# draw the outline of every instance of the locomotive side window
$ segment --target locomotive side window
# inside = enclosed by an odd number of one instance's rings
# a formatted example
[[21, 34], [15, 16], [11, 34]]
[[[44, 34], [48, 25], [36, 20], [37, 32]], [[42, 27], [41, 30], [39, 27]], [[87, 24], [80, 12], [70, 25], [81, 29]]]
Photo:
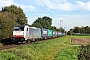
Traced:
[[27, 30], [28, 32], [28, 27]]

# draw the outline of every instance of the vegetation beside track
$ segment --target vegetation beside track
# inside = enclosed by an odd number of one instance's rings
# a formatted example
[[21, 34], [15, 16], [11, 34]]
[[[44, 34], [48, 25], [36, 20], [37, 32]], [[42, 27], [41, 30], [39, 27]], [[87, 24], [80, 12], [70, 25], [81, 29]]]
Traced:
[[77, 38], [90, 38], [90, 36], [72, 36], [70, 37]]
[[77, 47], [81, 45], [72, 45], [70, 42], [70, 38], [72, 37], [68, 36], [66, 36], [58, 38], [47, 40], [35, 42], [34, 44], [29, 44], [22, 46], [18, 46], [20, 47], [5, 50], [1, 50], [0, 53], [0, 59], [3, 60], [56, 60], [60, 59], [63, 60], [67, 60], [68, 59], [69, 60], [71, 58], [73, 60], [79, 60], [77, 59], [78, 57], [77, 56], [79, 52], [78, 50], [79, 48]]
[[78, 60], [78, 55], [77, 57], [79, 49], [78, 46], [72, 46], [70, 47], [69, 47], [61, 51], [58, 55], [55, 60]]
[[39, 60], [37, 59], [43, 60], [41, 59], [49, 60], [53, 60], [58, 53], [58, 52], [67, 47], [69, 46], [63, 45], [64, 42], [66, 42], [64, 41], [68, 39], [68, 36], [64, 36], [66, 37], [57, 38], [49, 40], [42, 41], [36, 42], [34, 43], [36, 44], [28, 44], [24, 46], [20, 46], [20, 47], [7, 50], [4, 50], [0, 51], [0, 56], [1, 54], [0, 59], [5, 60], [5, 59], [8, 60], [9, 59], [14, 60], [18, 58], [19, 60], [19, 58], [23, 60]]
[[[82, 45], [83, 46], [79, 45], [69, 45], [71, 46], [61, 51], [58, 55], [55, 60], [83, 60], [84, 59], [85, 60], [90, 59], [90, 50], [89, 52], [90, 48], [90, 45], [86, 45], [86, 43], [84, 46]], [[69, 38], [90, 38], [90, 36], [72, 36]], [[66, 43], [70, 44], [70, 40], [69, 40], [64, 43]]]

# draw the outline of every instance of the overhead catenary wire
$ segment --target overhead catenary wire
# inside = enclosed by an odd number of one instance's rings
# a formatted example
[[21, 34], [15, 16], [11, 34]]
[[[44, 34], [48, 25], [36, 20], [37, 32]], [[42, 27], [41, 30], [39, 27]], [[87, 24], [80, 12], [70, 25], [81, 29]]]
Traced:
[[41, 1], [42, 3], [49, 13], [49, 15], [50, 13], [52, 17], [54, 17], [50, 11], [47, 7], [42, 0]]
[[[48, 8], [44, 3], [43, 0], [41, 0], [42, 3], [49, 13], [55, 20], [58, 20], [54, 18], [54, 17]], [[60, 24], [61, 24], [61, 23], [60, 22]]]

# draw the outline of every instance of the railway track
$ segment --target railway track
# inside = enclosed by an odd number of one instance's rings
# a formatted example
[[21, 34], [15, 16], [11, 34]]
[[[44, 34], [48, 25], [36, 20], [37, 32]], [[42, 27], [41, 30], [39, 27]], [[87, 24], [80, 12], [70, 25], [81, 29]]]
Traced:
[[[34, 44], [38, 42], [39, 41], [33, 41], [33, 42], [21, 44], [15, 44], [5, 45], [0, 47], [0, 50], [4, 50], [14, 48], [24, 45], [30, 44]], [[51, 40], [53, 39], [47, 39], [45, 40], [39, 40], [42, 41]]]
[[8, 45], [2, 46], [1, 45], [0, 50], [3, 50], [13, 48], [18, 47], [20, 45], [10, 44], [12, 45]]
[[0, 47], [0, 50], [4, 50], [14, 48], [25, 45], [30, 44], [34, 44], [36, 42], [32, 42], [28, 43], [20, 44], [15, 44], [5, 45]]
[[31, 43], [20, 44], [16, 44], [18, 45], [14, 44], [6, 45], [0, 47], [0, 50], [4, 50], [14, 48], [24, 45], [30, 44], [34, 44], [36, 42], [29, 42]]

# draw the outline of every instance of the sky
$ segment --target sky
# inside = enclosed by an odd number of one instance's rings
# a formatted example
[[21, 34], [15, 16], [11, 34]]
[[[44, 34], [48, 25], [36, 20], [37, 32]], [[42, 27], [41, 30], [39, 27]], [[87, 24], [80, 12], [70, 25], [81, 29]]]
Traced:
[[75, 26], [81, 26], [79, 27], [84, 26], [90, 26], [90, 0], [0, 0], [0, 9], [1, 11], [2, 7], [7, 6], [9, 6], [13, 4], [19, 7], [21, 7], [26, 15], [26, 16], [28, 19], [28, 24], [30, 24], [30, 25], [39, 17], [47, 16], [51, 18], [52, 18], [52, 26], [56, 26], [58, 29], [60, 26], [60, 20], [64, 20], [61, 22], [61, 26], [64, 28], [65, 26], [65, 30], [68, 30], [74, 27]]

